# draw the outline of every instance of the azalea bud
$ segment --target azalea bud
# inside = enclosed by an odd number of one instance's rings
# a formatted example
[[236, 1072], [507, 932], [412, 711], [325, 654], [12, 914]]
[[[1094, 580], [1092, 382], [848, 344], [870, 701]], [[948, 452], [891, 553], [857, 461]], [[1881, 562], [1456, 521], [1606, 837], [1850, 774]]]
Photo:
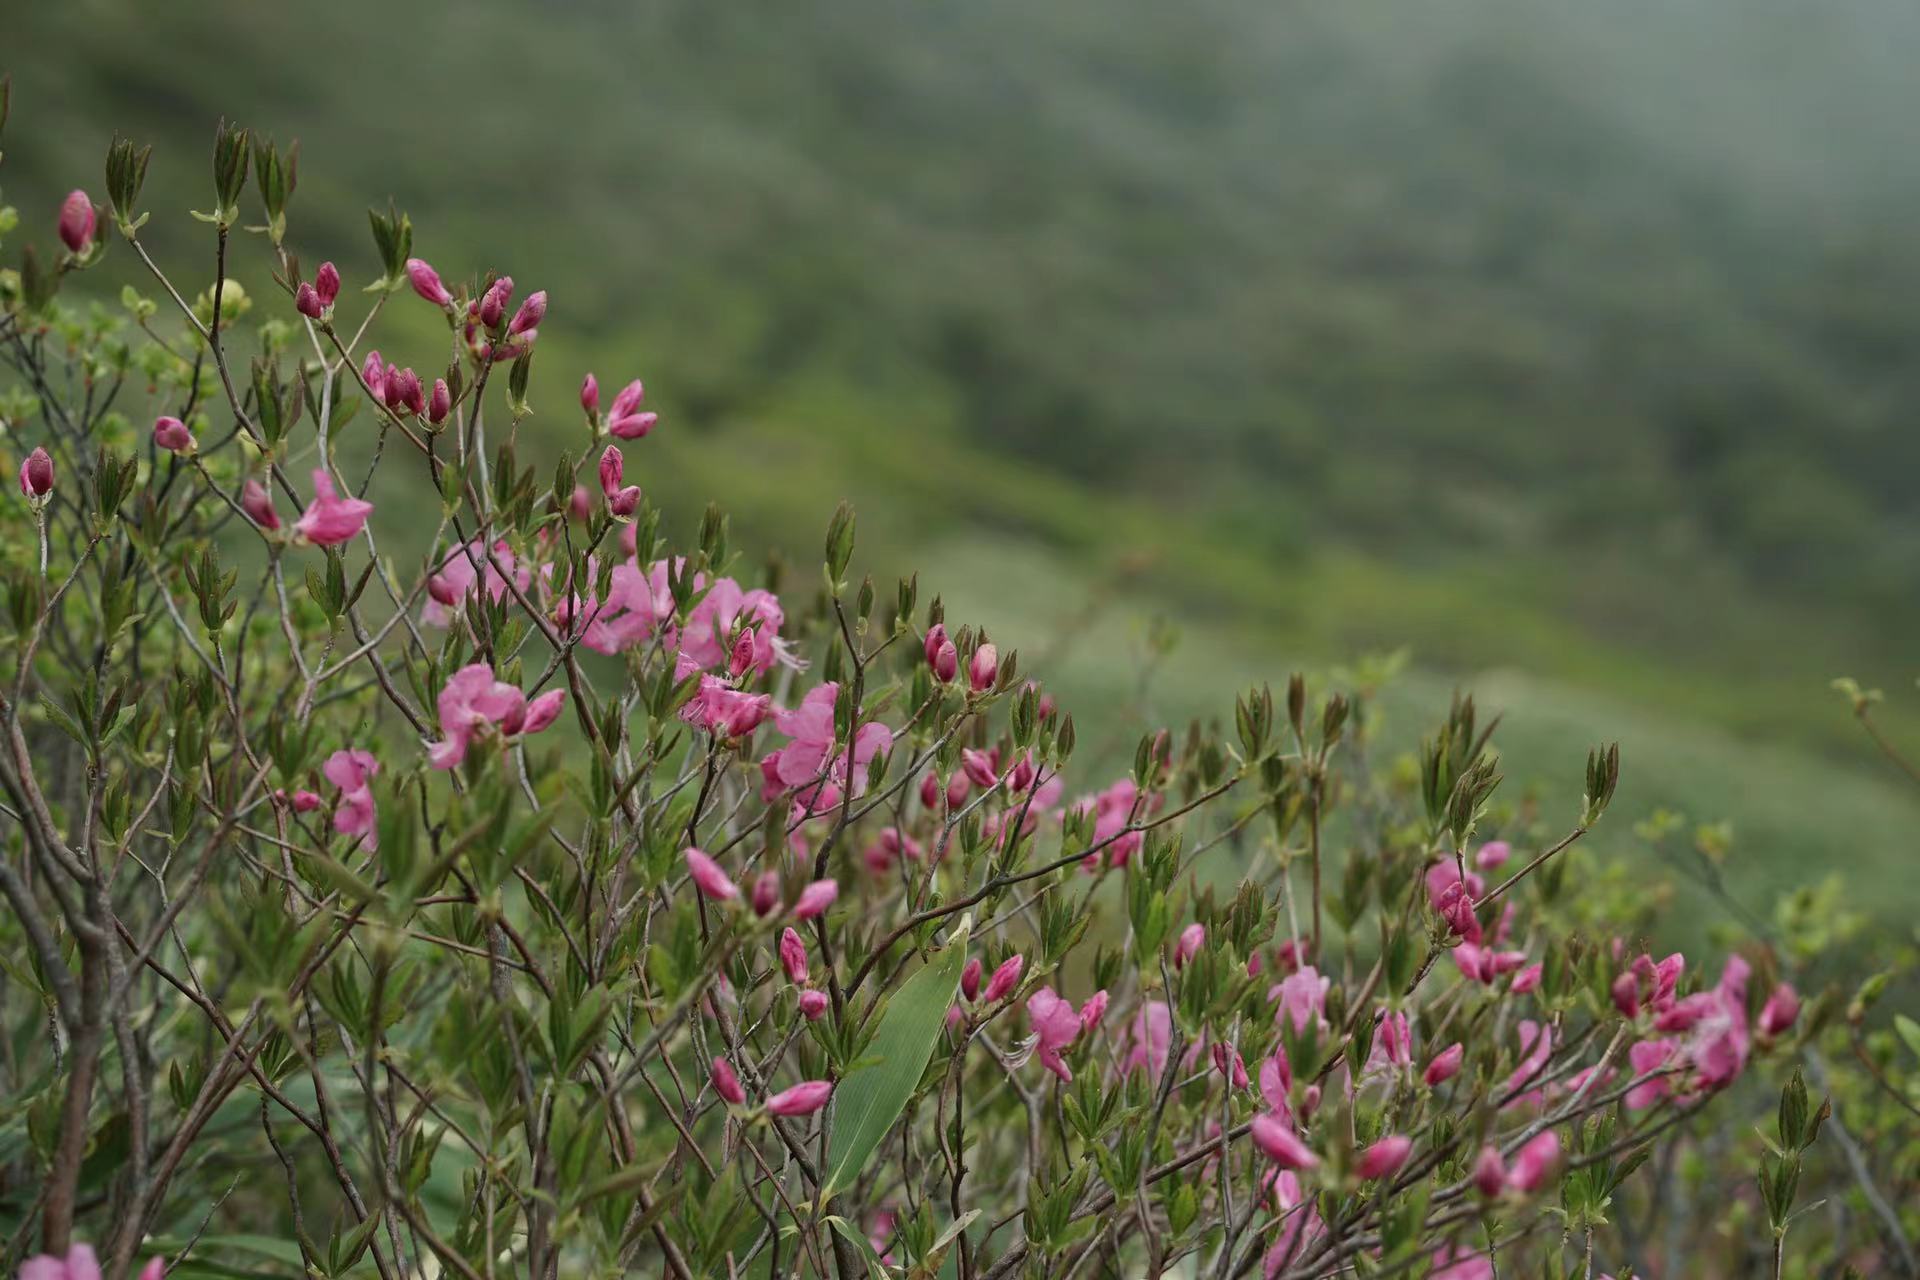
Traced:
[[957, 810], [966, 802], [971, 790], [971, 783], [965, 771], [954, 774], [948, 783], [945, 796], [947, 808], [951, 810]]
[[1109, 997], [1106, 989], [1098, 991], [1083, 1004], [1080, 1010], [1081, 1025], [1083, 1033], [1090, 1031], [1100, 1023], [1108, 1007]]
[[1460, 1042], [1455, 1042], [1435, 1055], [1429, 1062], [1423, 1074], [1423, 1080], [1429, 1086], [1436, 1086], [1446, 1081], [1457, 1073], [1464, 1059], [1464, 1045]]
[[1521, 969], [1517, 972], [1511, 985], [1512, 994], [1527, 994], [1538, 988], [1544, 976], [1544, 966], [1539, 962]]
[[827, 1009], [829, 1001], [826, 993], [815, 989], [801, 991], [798, 1001], [799, 1012], [809, 1021], [814, 1021], [821, 1017]]
[[751, 906], [756, 916], [765, 917], [778, 905], [780, 896], [780, 880], [777, 872], [765, 871], [755, 881], [751, 895]]
[[386, 364], [377, 350], [370, 350], [364, 359], [361, 368], [361, 379], [365, 384], [371, 397], [377, 402], [386, 404]]
[[803, 889], [796, 902], [793, 912], [795, 918], [801, 920], [810, 919], [820, 915], [837, 899], [839, 887], [836, 881], [829, 879], [822, 879], [811, 882]]
[[1537, 1190], [1548, 1181], [1557, 1168], [1560, 1157], [1560, 1142], [1557, 1134], [1549, 1130], [1530, 1139], [1518, 1153], [1506, 1181], [1510, 1188], [1525, 1193]]
[[405, 268], [408, 278], [415, 292], [426, 301], [443, 308], [450, 306], [453, 300], [451, 295], [444, 285], [437, 271], [421, 258], [408, 258]]
[[960, 988], [963, 995], [969, 1002], [975, 1001], [980, 990], [983, 967], [979, 957], [970, 957], [964, 967], [960, 981]]
[[610, 515], [620, 520], [631, 520], [643, 496], [641, 488], [636, 485], [629, 485], [608, 497], [608, 507]]
[[436, 378], [430, 395], [427, 402], [427, 416], [430, 423], [438, 425], [444, 422], [450, 413], [451, 405], [450, 389], [444, 379]]
[[326, 307], [331, 307], [337, 299], [342, 283], [340, 274], [332, 261], [322, 263], [315, 273], [313, 288], [320, 302]]
[[998, 781], [992, 756], [986, 752], [971, 748], [964, 748], [961, 753], [962, 765], [967, 778], [984, 789], [993, 787]]
[[1185, 927], [1179, 936], [1174, 955], [1174, 962], [1176, 969], [1181, 968], [1198, 953], [1204, 944], [1206, 931], [1202, 924], [1195, 922]]
[[738, 1105], [745, 1101], [745, 1093], [734, 1070], [724, 1057], [714, 1057], [711, 1063], [710, 1079], [716, 1093], [729, 1104]]
[[318, 809], [322, 803], [322, 798], [316, 793], [310, 790], [296, 790], [290, 797], [291, 806], [296, 813], [307, 813]]
[[580, 405], [590, 418], [597, 416], [599, 409], [599, 388], [595, 375], [589, 371], [585, 376], [580, 389]]
[[450, 608], [458, 602], [459, 594], [453, 583], [445, 574], [436, 573], [429, 576], [426, 584], [429, 595], [437, 603], [444, 607]]
[[728, 666], [729, 674], [737, 680], [753, 668], [757, 634], [753, 628], [744, 628], [737, 635], [730, 649]]
[[985, 1001], [991, 1003], [1003, 998], [1017, 986], [1024, 967], [1024, 957], [1020, 954], [1016, 954], [997, 967], [988, 982], [984, 994]]
[[1406, 1163], [1413, 1146], [1412, 1138], [1400, 1135], [1391, 1135], [1380, 1139], [1367, 1147], [1361, 1155], [1357, 1168], [1358, 1176], [1363, 1180], [1375, 1180], [1393, 1175]]
[[770, 1113], [777, 1116], [790, 1117], [810, 1114], [821, 1109], [831, 1096], [833, 1085], [826, 1081], [809, 1081], [794, 1086], [768, 1099], [766, 1106]]
[[58, 235], [68, 250], [76, 256], [85, 254], [92, 246], [96, 227], [96, 212], [93, 204], [85, 191], [77, 189], [69, 194], [63, 203], [58, 221]]
[[657, 423], [658, 415], [652, 412], [643, 412], [627, 416], [610, 418], [607, 430], [614, 436], [625, 439], [643, 439]]
[[37, 507], [51, 492], [54, 486], [55, 476], [53, 460], [44, 447], [36, 447], [21, 464], [19, 475], [19, 483], [22, 493]]
[[531, 334], [543, 320], [548, 304], [548, 294], [543, 290], [529, 295], [522, 303], [514, 315], [508, 330], [510, 336], [528, 336], [531, 340]]
[[159, 448], [177, 453], [192, 452], [195, 447], [195, 441], [188, 428], [180, 419], [169, 416], [162, 416], [156, 419], [152, 434], [153, 441]]
[[689, 846], [682, 852], [688, 870], [699, 891], [707, 897], [717, 900], [731, 899], [738, 894], [738, 888], [714, 860], [696, 847]]
[[1482, 845], [1475, 858], [1476, 866], [1482, 870], [1493, 870], [1505, 864], [1510, 859], [1511, 847], [1507, 841], [1489, 841]]
[[779, 958], [790, 981], [796, 985], [805, 985], [809, 970], [807, 954], [803, 940], [793, 928], [788, 927], [783, 930], [778, 943]]
[[923, 806], [929, 809], [933, 809], [938, 805], [940, 798], [940, 788], [938, 779], [935, 773], [930, 770], [922, 777], [919, 794]]
[[388, 367], [385, 383], [385, 401], [389, 408], [395, 411], [423, 415], [426, 407], [422, 384], [416, 372], [409, 368]]
[[317, 291], [312, 284], [302, 282], [296, 289], [295, 301], [296, 309], [300, 314], [316, 320], [323, 318], [327, 305], [321, 300]]
[[1273, 1161], [1288, 1170], [1301, 1170], [1315, 1167], [1319, 1162], [1317, 1157], [1283, 1120], [1271, 1114], [1262, 1112], [1251, 1121], [1250, 1134], [1256, 1146]]
[[623, 455], [617, 446], [609, 445], [604, 451], [599, 462], [598, 473], [603, 493], [610, 497], [620, 489], [623, 477], [624, 465]]
[[583, 485], [576, 485], [570, 500], [570, 513], [574, 519], [584, 522], [591, 517], [592, 508], [590, 491]]
[[1639, 1011], [1639, 981], [1633, 973], [1627, 972], [1619, 975], [1611, 985], [1611, 997], [1616, 1008], [1625, 1018], [1632, 1019], [1636, 1017]]
[[1490, 1143], [1484, 1145], [1476, 1160], [1471, 1175], [1474, 1186], [1482, 1195], [1490, 1198], [1499, 1195], [1505, 1186], [1507, 1175], [1506, 1165], [1497, 1147]]
[[510, 276], [500, 276], [488, 288], [480, 302], [477, 315], [481, 325], [490, 330], [499, 327], [505, 315], [506, 307], [511, 298], [514, 286]]
[[258, 479], [249, 478], [243, 485], [240, 501], [241, 508], [258, 527], [271, 531], [280, 529], [281, 523], [274, 510], [270, 494]]
[[1215, 1042], [1210, 1052], [1215, 1067], [1233, 1088], [1248, 1088], [1249, 1078], [1242, 1057], [1237, 1049], [1224, 1043]]
[[983, 692], [992, 687], [998, 674], [998, 656], [996, 647], [991, 643], [983, 642], [975, 649], [969, 664], [969, 678], [972, 691]]
[[942, 683], [949, 683], [954, 680], [958, 672], [958, 650], [952, 641], [944, 639], [933, 656], [930, 664], [934, 676]]
[[1782, 982], [1778, 985], [1766, 1001], [1759, 1018], [1759, 1030], [1764, 1037], [1773, 1038], [1789, 1030], [1797, 1019], [1800, 1009], [1800, 1001], [1796, 991], [1790, 984]]

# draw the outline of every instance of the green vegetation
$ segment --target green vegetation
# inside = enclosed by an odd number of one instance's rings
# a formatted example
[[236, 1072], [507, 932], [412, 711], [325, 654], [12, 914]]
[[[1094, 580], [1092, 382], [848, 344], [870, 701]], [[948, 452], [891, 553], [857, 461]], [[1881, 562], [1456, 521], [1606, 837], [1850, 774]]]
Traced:
[[[204, 171], [184, 166], [221, 112], [303, 145], [313, 176], [295, 196], [301, 227], [351, 228], [357, 207], [390, 195], [415, 218], [418, 250], [451, 276], [497, 266], [555, 295], [541, 365], [645, 378], [666, 425], [635, 454], [650, 494], [685, 526], [726, 482], [742, 531], [810, 551], [834, 499], [854, 498], [866, 529], [1012, 643], [1063, 633], [1063, 686], [1100, 708], [1126, 696], [1102, 648], [1139, 616], [1168, 613], [1185, 634], [1152, 704], [1164, 717], [1218, 711], [1237, 680], [1407, 643], [1417, 659], [1403, 695], [1426, 711], [1462, 682], [1514, 712], [1512, 740], [1564, 755], [1598, 736], [1623, 740], [1629, 814], [1685, 794], [1696, 819], [1738, 815], [1744, 895], [1838, 867], [1890, 913], [1914, 904], [1895, 879], [1920, 809], [1867, 753], [1828, 678], [1904, 685], [1919, 624], [1920, 509], [1913, 506], [1920, 244], [1910, 233], [1920, 160], [1899, 133], [1916, 102], [1902, 60], [1920, 19], [1876, 2], [1655, 4], [1278, 5], [1222, 0], [1175, 6], [854, 0], [819, 9], [701, 4], [157, 5], [11, 5], [0, 31], [34, 145], [7, 156], [7, 199], [47, 226], [68, 187], [100, 185], [96, 161], [116, 124], [159, 144], [149, 186], [156, 208], [203, 202]], [[1053, 616], [1007, 616], [1006, 577], [1063, 582], [1066, 567], [1113, 584], [1098, 601], [1059, 595]], [[372, 273], [369, 241], [297, 244], [305, 261], [339, 260], [351, 292]], [[430, 313], [403, 297], [419, 347], [391, 355], [425, 365], [439, 340]], [[150, 228], [162, 250], [184, 252], [198, 226]], [[571, 442], [572, 404], [553, 403], [540, 426]]]

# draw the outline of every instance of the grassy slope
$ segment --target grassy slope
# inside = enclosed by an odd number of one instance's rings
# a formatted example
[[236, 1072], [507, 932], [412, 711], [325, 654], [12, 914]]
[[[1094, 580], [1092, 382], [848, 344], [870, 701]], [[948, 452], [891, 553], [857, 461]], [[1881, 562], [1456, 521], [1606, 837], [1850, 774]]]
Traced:
[[[1835, 148], [1762, 147], [1732, 112], [1756, 87], [1699, 81], [1708, 52], [1756, 82], [1780, 47], [1827, 69], [1861, 65], [1841, 22], [1811, 49], [1777, 5], [1730, 33], [1709, 5], [1635, 43], [1563, 6], [1454, 5], [1406, 30], [1353, 7], [1315, 18], [1227, 0], [1116, 17], [1107, 5], [846, 5], [824, 15], [684, 5], [478, 3], [404, 13], [363, 0], [317, 7], [139, 6], [119, 0], [0, 14], [0, 47], [25, 49], [6, 186], [30, 216], [98, 173], [96, 155], [115, 126], [158, 141], [152, 204], [202, 203], [203, 136], [220, 110], [306, 144], [295, 239], [364, 276], [360, 206], [390, 192], [415, 213], [421, 249], [453, 273], [499, 264], [557, 297], [540, 360], [556, 439], [577, 371], [645, 372], [670, 425], [645, 447], [643, 479], [684, 529], [715, 495], [737, 512], [743, 536], [809, 550], [837, 496], [859, 503], [865, 542], [1019, 638], [1070, 581], [1124, 574], [1126, 611], [1174, 614], [1190, 637], [1163, 690], [1169, 715], [1225, 706], [1237, 683], [1404, 642], [1419, 655], [1403, 720], [1465, 680], [1511, 706], [1509, 749], [1573, 777], [1588, 741], [1625, 740], [1630, 803], [1740, 816], [1744, 851], [1770, 882], [1836, 862], [1875, 882], [1904, 858], [1916, 808], [1866, 757], [1825, 679], [1846, 670], [1892, 684], [1919, 613], [1905, 598], [1917, 537], [1895, 480], [1908, 456], [1909, 320], [1875, 310], [1872, 288], [1920, 276], [1903, 240], [1877, 238], [1903, 169], [1840, 214], [1808, 196], [1860, 181]], [[1061, 677], [1098, 707], [1123, 683], [1111, 651], [1078, 644]], [[1803, 76], [1778, 84], [1769, 129], [1817, 130]], [[1870, 133], [1879, 63], [1823, 105]], [[426, 363], [438, 346], [426, 316], [404, 304], [394, 355]], [[152, 232], [181, 251], [195, 226], [176, 216]]]

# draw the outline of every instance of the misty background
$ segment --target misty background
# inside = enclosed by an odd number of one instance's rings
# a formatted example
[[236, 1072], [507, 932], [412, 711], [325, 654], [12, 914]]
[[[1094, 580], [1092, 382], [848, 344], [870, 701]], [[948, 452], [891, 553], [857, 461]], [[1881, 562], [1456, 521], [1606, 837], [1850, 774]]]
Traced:
[[[208, 147], [218, 115], [303, 147], [288, 241], [305, 263], [339, 262], [349, 310], [376, 269], [364, 208], [392, 199], [413, 216], [416, 251], [452, 279], [496, 268], [553, 295], [535, 370], [536, 443], [581, 449], [573, 390], [588, 367], [609, 387], [639, 375], [663, 426], [627, 459], [678, 537], [717, 499], [733, 514], [737, 546], [776, 545], [808, 585], [827, 518], [842, 496], [859, 508], [863, 564], [878, 576], [914, 569], [959, 620], [981, 620], [1110, 742], [1148, 725], [1228, 712], [1236, 689], [1298, 668], [1365, 682], [1403, 646], [1412, 660], [1385, 697], [1394, 742], [1404, 750], [1456, 685], [1509, 712], [1510, 801], [1537, 780], [1551, 826], [1571, 813], [1587, 745], [1622, 740], [1621, 802], [1599, 848], [1697, 871], [1686, 830], [1655, 848], [1630, 821], [1665, 805], [1696, 821], [1735, 820], [1728, 883], [1762, 913], [1777, 889], [1839, 872], [1862, 907], [1908, 928], [1917, 805], [1827, 685], [1840, 674], [1889, 689], [1888, 731], [1919, 743], [1920, 511], [1912, 497], [1920, 390], [1920, 154], [1912, 144], [1920, 9], [1878, 0], [1449, 0], [1403, 5], [844, 0], [828, 5], [566, 2], [247, 4], [78, 0], [0, 9], [0, 62], [16, 79], [3, 189], [43, 247], [68, 188], [101, 194], [102, 157], [115, 130], [154, 145], [144, 236], [186, 284], [211, 248], [185, 210], [209, 202]], [[446, 344], [438, 317], [408, 294], [392, 301], [380, 344], [392, 359], [432, 366]], [[119, 245], [86, 281], [112, 306], [134, 263]], [[259, 265], [239, 271], [265, 314], [283, 308]]]

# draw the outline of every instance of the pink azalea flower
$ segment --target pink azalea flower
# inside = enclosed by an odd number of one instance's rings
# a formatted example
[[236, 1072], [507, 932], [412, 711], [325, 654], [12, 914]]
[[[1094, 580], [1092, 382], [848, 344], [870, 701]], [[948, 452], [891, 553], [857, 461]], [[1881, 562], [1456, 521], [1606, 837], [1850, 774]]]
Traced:
[[343, 834], [359, 836], [362, 847], [370, 851], [377, 848], [376, 814], [369, 781], [379, 772], [379, 764], [372, 754], [364, 750], [347, 749], [334, 752], [322, 766], [322, 774], [342, 792], [334, 816], [334, 829]]
[[645, 395], [642, 381], [635, 379], [616, 394], [609, 411], [607, 427], [610, 434], [623, 439], [640, 439], [649, 434], [657, 422], [657, 414], [639, 411]]
[[1092, 845], [1082, 864], [1088, 870], [1097, 869], [1103, 862], [1114, 867], [1124, 866], [1144, 842], [1144, 831], [1127, 830], [1158, 807], [1158, 799], [1141, 804], [1139, 788], [1131, 778], [1123, 778], [1095, 796], [1084, 798], [1074, 805], [1075, 813], [1092, 812], [1095, 820]]
[[1530, 1193], [1542, 1187], [1556, 1171], [1560, 1158], [1560, 1139], [1554, 1131], [1548, 1130], [1530, 1139], [1518, 1152], [1510, 1169], [1507, 1182], [1508, 1188], [1524, 1193]]
[[[92, 1248], [86, 1244], [73, 1244], [64, 1259], [50, 1255], [42, 1255], [22, 1261], [18, 1280], [101, 1280], [103, 1271]], [[138, 1280], [160, 1280], [165, 1273], [164, 1259], [155, 1258], [148, 1261], [139, 1272]]]
[[1176, 969], [1182, 968], [1204, 947], [1206, 931], [1202, 924], [1194, 922], [1184, 928], [1178, 938], [1173, 958]]
[[[1667, 1039], [1650, 1039], [1637, 1042], [1629, 1048], [1629, 1061], [1635, 1079], [1647, 1076], [1666, 1067], [1678, 1049], [1677, 1042]], [[1624, 1100], [1628, 1108], [1638, 1110], [1652, 1105], [1672, 1093], [1672, 1077], [1661, 1075], [1651, 1079], [1647, 1079], [1629, 1089]]]
[[1276, 1002], [1275, 1020], [1278, 1025], [1284, 1018], [1296, 1033], [1304, 1032], [1309, 1024], [1325, 1025], [1324, 1013], [1326, 996], [1331, 984], [1329, 978], [1324, 977], [1310, 964], [1289, 975], [1269, 991], [1269, 999]]
[[485, 663], [472, 663], [456, 672], [443, 687], [438, 700], [438, 712], [444, 738], [429, 750], [429, 765], [436, 770], [453, 769], [464, 761], [473, 736], [495, 726], [506, 738], [541, 732], [555, 720], [566, 695], [564, 690], [551, 690], [529, 703], [519, 688], [496, 679], [492, 667]]
[[484, 583], [485, 596], [496, 603], [510, 593], [509, 581], [523, 593], [529, 589], [531, 577], [526, 567], [519, 564], [505, 540], [497, 541], [489, 548], [477, 539], [451, 549], [428, 581], [429, 602], [422, 609], [422, 619], [432, 625], [446, 627], [469, 592], [479, 583]]
[[1432, 1258], [1434, 1269], [1428, 1272], [1427, 1280], [1494, 1280], [1496, 1273], [1488, 1256], [1454, 1243], [1435, 1252]]
[[360, 533], [373, 509], [373, 504], [360, 499], [339, 497], [329, 474], [324, 468], [317, 468], [311, 473], [316, 497], [294, 526], [296, 536], [314, 545], [329, 546], [346, 542]]
[[1504, 1084], [1503, 1092], [1514, 1095], [1506, 1106], [1520, 1106], [1538, 1102], [1542, 1096], [1536, 1084], [1546, 1073], [1552, 1050], [1552, 1032], [1550, 1026], [1530, 1020], [1523, 1020], [1518, 1024], [1522, 1058], [1516, 1069]]
[[1081, 1005], [1080, 1016], [1082, 1033], [1089, 1033], [1099, 1025], [1103, 1018], [1109, 1003], [1108, 992], [1104, 989], [1097, 991]]
[[1165, 1071], [1170, 1050], [1172, 1031], [1172, 1021], [1170, 1007], [1163, 1000], [1143, 1003], [1130, 1026], [1129, 1047], [1122, 1064], [1123, 1075], [1138, 1069], [1148, 1069], [1153, 1078], [1158, 1079]]
[[1061, 1057], [1061, 1052], [1075, 1040], [1081, 1031], [1080, 1019], [1070, 1002], [1061, 997], [1051, 987], [1043, 987], [1029, 996], [1026, 1007], [1037, 1041], [1037, 1055], [1042, 1065], [1064, 1082], [1072, 1081], [1072, 1073]]
[[1782, 981], [1772, 992], [1762, 1010], [1759, 1019], [1759, 1030], [1762, 1036], [1770, 1040], [1790, 1030], [1797, 1019], [1800, 1009], [1800, 1000], [1793, 986]]

